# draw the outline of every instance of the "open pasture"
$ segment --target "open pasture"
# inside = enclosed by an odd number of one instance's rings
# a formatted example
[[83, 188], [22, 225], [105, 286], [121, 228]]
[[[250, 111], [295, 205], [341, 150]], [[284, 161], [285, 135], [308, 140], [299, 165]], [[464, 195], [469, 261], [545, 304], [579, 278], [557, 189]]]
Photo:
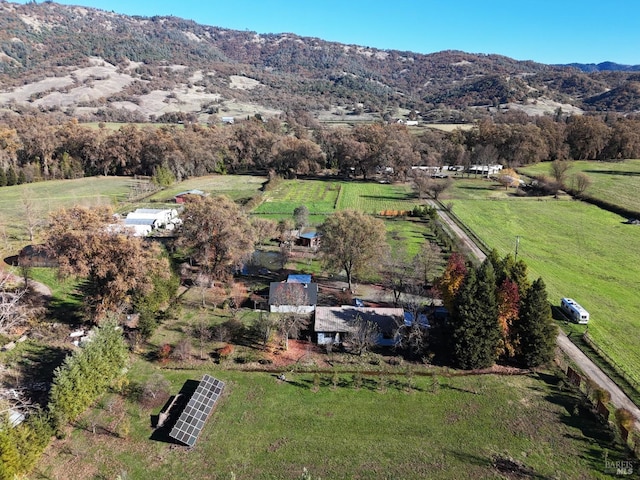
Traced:
[[350, 209], [362, 211], [371, 214], [378, 214], [383, 211], [387, 210], [398, 211], [405, 211], [412, 210], [414, 206], [420, 203], [410, 186], [406, 185], [354, 182], [345, 182], [337, 206], [338, 209]]
[[640, 310], [636, 295], [640, 288], [640, 227], [626, 224], [622, 217], [581, 202], [566, 200], [517, 198], [512, 200], [454, 200], [454, 213], [491, 247], [496, 248], [502, 255], [515, 252], [516, 237], [519, 237], [518, 258], [527, 262], [532, 277], [541, 276], [545, 281], [552, 304], [558, 305], [561, 297], [572, 297], [591, 313], [588, 332], [599, 347], [605, 351], [636, 381], [640, 382]]
[[327, 215], [334, 211], [336, 202], [344, 182], [317, 180], [296, 180], [283, 180], [275, 189], [264, 192], [264, 202], [253, 212], [264, 214], [293, 214], [294, 209], [305, 204], [309, 210], [310, 214], [321, 215]]
[[301, 205], [307, 205], [311, 214], [327, 215], [336, 210], [350, 209], [362, 211], [371, 214], [377, 214], [386, 210], [410, 210], [419, 202], [409, 186], [361, 182], [312, 180], [287, 180], [275, 189], [264, 194], [265, 200], [253, 213], [292, 214], [294, 209]]
[[250, 175], [211, 175], [200, 177], [194, 177], [178, 183], [176, 183], [165, 189], [152, 195], [148, 200], [152, 202], [174, 203], [174, 196], [178, 193], [195, 189], [201, 190], [213, 196], [220, 195], [225, 195], [234, 200], [247, 199], [259, 192], [263, 185], [267, 181], [266, 177]]
[[[585, 193], [587, 196], [614, 204], [631, 211], [640, 212], [640, 203], [637, 196], [640, 191], [640, 160], [636, 159], [617, 162], [573, 161], [569, 170], [567, 184], [571, 186], [571, 176], [579, 172], [587, 174], [592, 183]], [[550, 174], [550, 162], [545, 162], [520, 169], [523, 173], [537, 176]]]
[[24, 244], [28, 242], [28, 237], [25, 228], [25, 204], [28, 200], [32, 205], [34, 217], [41, 219], [41, 223], [45, 222], [49, 213], [64, 207], [69, 207], [77, 205], [89, 206], [106, 205], [113, 205], [126, 199], [132, 187], [137, 180], [127, 177], [89, 177], [77, 179], [40, 182], [0, 188], [0, 217], [10, 241]]
[[[195, 448], [189, 450], [152, 439], [149, 418], [161, 409], [150, 410], [115, 395], [102, 401], [77, 424], [98, 425], [96, 432], [78, 427], [63, 440], [55, 441], [42, 459], [33, 478], [114, 478], [119, 474], [128, 478], [205, 479], [297, 479], [306, 467], [314, 478], [405, 479], [504, 478], [496, 458], [513, 459], [522, 470], [517, 478], [613, 478], [605, 473], [605, 450], [610, 461], [621, 459], [621, 451], [601, 425], [582, 408], [572, 392], [557, 387], [558, 378], [548, 374], [503, 377], [487, 376], [451, 377], [414, 376], [408, 389], [406, 374], [381, 373], [361, 376], [360, 382], [351, 375], [318, 374], [287, 373], [287, 382], [278, 382], [274, 373], [256, 373], [222, 370], [212, 365], [208, 370], [160, 370], [139, 360], [132, 371], [132, 385], [145, 380], [155, 371], [171, 381], [173, 395], [189, 380], [198, 380], [205, 372], [227, 383], [225, 393], [205, 426]], [[104, 432], [100, 426], [117, 424], [123, 410], [130, 420], [130, 432], [126, 440]]]

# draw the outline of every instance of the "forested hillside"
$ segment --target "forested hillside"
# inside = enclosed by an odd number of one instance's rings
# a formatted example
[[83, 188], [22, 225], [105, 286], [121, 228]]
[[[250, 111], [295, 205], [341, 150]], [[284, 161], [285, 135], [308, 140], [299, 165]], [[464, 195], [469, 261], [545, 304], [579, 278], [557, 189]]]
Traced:
[[562, 108], [563, 112], [610, 110], [627, 113], [638, 109], [637, 73], [620, 71], [584, 72], [578, 68], [553, 66], [515, 60], [497, 55], [484, 55], [447, 51], [427, 55], [396, 51], [385, 51], [287, 34], [259, 34], [204, 25], [174, 17], [131, 17], [89, 8], [65, 6], [49, 2], [20, 5], [2, 1], [0, 8], [0, 104], [13, 111], [59, 111], [88, 120], [149, 121], [164, 116], [208, 120], [211, 115], [254, 113], [274, 115], [283, 111], [304, 110], [319, 116], [367, 116], [378, 119], [401, 116], [411, 111], [423, 120], [463, 122], [492, 115], [501, 108], [523, 108], [529, 113], [541, 114]]

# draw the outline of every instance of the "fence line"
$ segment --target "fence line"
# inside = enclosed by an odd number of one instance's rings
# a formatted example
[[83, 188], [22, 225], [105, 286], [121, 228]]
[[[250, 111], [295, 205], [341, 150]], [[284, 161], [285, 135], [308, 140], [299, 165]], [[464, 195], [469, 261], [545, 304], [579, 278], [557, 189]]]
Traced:
[[448, 209], [439, 201], [437, 201], [441, 208], [446, 211], [451, 219], [462, 229], [481, 250], [487, 255], [491, 252], [491, 248], [467, 225], [456, 215], [452, 209]]
[[602, 349], [597, 345], [587, 332], [585, 332], [582, 337], [586, 344], [591, 348], [621, 377], [633, 388], [635, 389], [637, 393], [640, 393], [640, 383], [629, 374]]

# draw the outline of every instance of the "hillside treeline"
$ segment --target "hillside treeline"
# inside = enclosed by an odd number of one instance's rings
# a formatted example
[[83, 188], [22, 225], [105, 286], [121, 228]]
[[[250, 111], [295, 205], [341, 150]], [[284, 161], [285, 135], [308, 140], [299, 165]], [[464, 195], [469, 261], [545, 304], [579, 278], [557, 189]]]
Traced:
[[500, 163], [511, 167], [546, 161], [570, 159], [614, 160], [640, 157], [640, 117], [606, 116], [574, 116], [565, 118], [560, 113], [554, 117], [546, 116], [532, 120], [524, 115], [510, 114], [480, 123], [470, 130], [447, 132], [429, 129], [417, 134], [412, 133], [404, 125], [376, 123], [347, 128], [321, 127], [307, 115], [290, 113], [279, 119], [262, 120], [255, 117], [232, 125], [206, 126], [195, 124], [159, 126], [124, 125], [115, 131], [102, 125], [96, 128], [79, 124], [76, 120], [52, 123], [54, 117], [41, 115], [6, 116], [0, 123], [0, 185], [11, 185], [50, 179], [73, 178], [96, 175], [136, 175], [153, 176], [160, 169], [171, 172], [177, 180], [214, 173], [233, 173], [273, 171], [285, 177], [312, 174], [328, 169], [347, 175], [370, 177], [383, 167], [392, 167], [395, 179], [405, 180], [413, 165], [462, 165]]
[[[639, 104], [640, 75], [632, 71], [609, 71], [586, 73], [579, 69], [514, 60], [500, 55], [486, 55], [452, 51], [424, 54], [341, 44], [287, 33], [262, 35], [251, 31], [239, 31], [204, 25], [172, 16], [132, 17], [90, 8], [31, 1], [22, 4], [0, 1], [0, 83], [8, 90], [47, 78], [66, 76], [73, 69], [87, 67], [97, 58], [109, 62], [136, 79], [130, 86], [105, 98], [90, 100], [83, 106], [97, 108], [109, 116], [126, 115], [126, 110], [108, 106], [122, 97], [135, 101], [144, 90], [182, 90], [185, 85], [195, 85], [225, 98], [280, 109], [329, 110], [333, 105], [383, 115], [400, 108], [419, 111], [423, 119], [431, 121], [456, 121], [493, 115], [486, 108], [510, 103], [531, 104], [542, 98], [563, 104], [569, 104], [590, 112], [601, 111], [636, 112]], [[243, 90], [230, 87], [230, 75], [244, 75], [260, 82], [261, 88]], [[27, 107], [34, 98], [20, 103], [19, 108]], [[78, 83], [92, 80], [75, 78]], [[39, 90], [35, 96], [48, 94]], [[173, 69], [176, 64], [187, 68]]]

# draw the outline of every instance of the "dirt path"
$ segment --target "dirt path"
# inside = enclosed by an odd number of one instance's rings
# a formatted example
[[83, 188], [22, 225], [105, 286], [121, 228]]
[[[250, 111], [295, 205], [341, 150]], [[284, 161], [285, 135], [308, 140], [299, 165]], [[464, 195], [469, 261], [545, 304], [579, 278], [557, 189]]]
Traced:
[[[575, 345], [573, 344], [564, 332], [560, 331], [557, 340], [557, 344], [561, 349], [579, 368], [582, 372], [602, 388], [610, 392], [611, 396], [611, 404], [616, 408], [625, 408], [631, 412], [636, 419], [636, 428], [640, 429], [640, 410], [618, 386], [614, 381], [610, 378]], [[444, 210], [434, 201], [428, 202], [436, 208], [439, 216], [451, 229], [469, 249], [481, 262], [487, 257], [484, 253], [462, 229], [460, 229]]]
[[582, 371], [587, 376], [600, 387], [608, 391], [611, 396], [611, 403], [617, 408], [625, 408], [631, 412], [636, 419], [636, 428], [640, 429], [640, 410], [612, 380], [596, 365], [574, 344], [570, 340], [564, 332], [560, 331], [557, 340], [558, 345], [562, 350]]
[[432, 200], [428, 200], [429, 205], [435, 208], [440, 218], [466, 246], [480, 262], [484, 261], [486, 257], [485, 253], [476, 245], [473, 241], [450, 217], [445, 210], [443, 210], [439, 204]]

